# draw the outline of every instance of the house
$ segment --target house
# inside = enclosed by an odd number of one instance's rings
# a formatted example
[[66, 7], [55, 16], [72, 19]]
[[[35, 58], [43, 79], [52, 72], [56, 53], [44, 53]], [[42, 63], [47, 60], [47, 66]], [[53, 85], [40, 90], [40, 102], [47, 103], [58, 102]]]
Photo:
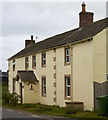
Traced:
[[8, 83], [8, 72], [2, 72], [0, 69], [0, 83], [1, 81], [4, 82]]
[[94, 110], [94, 82], [102, 83], [106, 81], [106, 76], [108, 73], [108, 66], [107, 64], [108, 54], [106, 54], [108, 49], [108, 43], [106, 40], [106, 30], [108, 27], [108, 18], [103, 19], [95, 22], [93, 22], [93, 12], [86, 12], [86, 6], [84, 2], [82, 5], [82, 10], [79, 14], [79, 27], [61, 34], [59, 34], [36, 43], [33, 39], [33, 35], [31, 36], [31, 40], [25, 40], [25, 48], [10, 58], [8, 60], [9, 64], [8, 68], [9, 72], [9, 82], [8, 84], [10, 93], [15, 92], [21, 95], [20, 103], [39, 103], [49, 105], [58, 105], [64, 107], [69, 103], [83, 103], [84, 107], [84, 110]]

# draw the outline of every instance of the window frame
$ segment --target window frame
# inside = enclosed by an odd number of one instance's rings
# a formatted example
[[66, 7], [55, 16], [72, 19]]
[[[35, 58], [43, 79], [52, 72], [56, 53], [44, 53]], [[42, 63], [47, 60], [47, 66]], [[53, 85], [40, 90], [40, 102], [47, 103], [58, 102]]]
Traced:
[[[46, 76], [42, 76], [41, 78], [42, 86], [42, 96], [46, 97], [46, 80]], [[45, 81], [43, 81], [44, 79]], [[45, 90], [45, 91], [44, 92], [44, 90]]]
[[[28, 69], [29, 67], [29, 57], [28, 56], [26, 57], [25, 58], [25, 69]], [[27, 62], [26, 60], [27, 58], [28, 60]]]
[[[42, 67], [46, 67], [46, 53], [45, 51], [44, 54], [43, 52], [41, 56], [42, 60]], [[45, 57], [42, 56], [44, 56], [45, 54]], [[44, 63], [45, 60], [45, 65]]]
[[[71, 99], [71, 79], [70, 75], [65, 75], [65, 99]], [[66, 84], [69, 82], [67, 81], [69, 77], [70, 81], [70, 84]], [[69, 88], [70, 91], [68, 91]], [[69, 93], [68, 94], [68, 92], [69, 92]], [[69, 94], [70, 94], [70, 95], [69, 96]]]
[[[32, 55], [32, 68], [36, 68], [36, 55]], [[34, 58], [33, 57], [35, 57], [35, 61]]]
[[13, 60], [13, 65], [12, 63], [13, 69], [14, 72], [15, 70], [15, 60]]
[[[67, 47], [65, 48], [65, 52], [64, 53], [65, 53], [65, 65], [69, 65], [70, 64], [70, 47]], [[69, 50], [69, 54], [67, 54], [67, 50]], [[69, 61], [68, 60], [69, 59]], [[69, 58], [68, 58], [69, 57]], [[67, 59], [68, 58], [68, 59]]]

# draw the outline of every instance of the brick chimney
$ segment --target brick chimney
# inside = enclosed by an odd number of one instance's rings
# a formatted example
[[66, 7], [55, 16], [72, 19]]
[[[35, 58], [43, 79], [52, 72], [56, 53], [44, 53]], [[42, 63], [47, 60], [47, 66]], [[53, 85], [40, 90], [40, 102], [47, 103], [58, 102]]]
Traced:
[[25, 47], [26, 47], [30, 45], [35, 44], [35, 40], [33, 40], [33, 35], [31, 35], [31, 40], [25, 40]]
[[93, 22], [93, 15], [95, 15], [91, 12], [86, 12], [86, 4], [83, 2], [81, 6], [82, 6], [82, 10], [79, 14], [79, 27], [81, 27], [88, 24]]

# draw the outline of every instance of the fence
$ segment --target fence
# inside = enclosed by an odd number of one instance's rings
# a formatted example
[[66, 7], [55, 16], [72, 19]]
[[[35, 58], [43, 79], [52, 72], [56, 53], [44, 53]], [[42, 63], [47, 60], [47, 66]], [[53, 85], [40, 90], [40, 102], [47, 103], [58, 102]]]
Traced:
[[100, 83], [94, 82], [94, 109], [95, 111], [98, 110], [98, 102], [96, 98], [100, 96], [107, 95], [108, 95], [108, 81], [107, 81], [103, 83]]

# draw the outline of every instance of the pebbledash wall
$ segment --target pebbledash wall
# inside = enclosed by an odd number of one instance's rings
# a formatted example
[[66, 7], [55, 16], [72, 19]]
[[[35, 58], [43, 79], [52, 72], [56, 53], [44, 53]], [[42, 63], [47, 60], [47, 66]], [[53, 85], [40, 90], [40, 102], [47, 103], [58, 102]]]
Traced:
[[[70, 57], [71, 61], [69, 65], [65, 65], [65, 56], [64, 51], [66, 46], [62, 46], [58, 48], [54, 49], [47, 50], [46, 53], [46, 67], [42, 67], [41, 64], [41, 51], [40, 53], [36, 53], [36, 68], [32, 69], [32, 55], [29, 55], [29, 70], [34, 70], [34, 72], [37, 77], [39, 81], [34, 87], [35, 87], [34, 93], [30, 93], [30, 89], [28, 89], [28, 85], [24, 82], [23, 95], [23, 103], [38, 103], [50, 105], [58, 105], [62, 107], [66, 106], [65, 102], [77, 101], [81, 101], [84, 102], [84, 110], [93, 110], [94, 108], [94, 98], [93, 81], [100, 82], [100, 83], [106, 81], [106, 73], [107, 75], [106, 66], [106, 29], [105, 29], [93, 37], [93, 39], [89, 41], [80, 42], [75, 44], [71, 44], [69, 45], [71, 50], [70, 49], [71, 55]], [[25, 70], [25, 57], [27, 56], [23, 56], [23, 57], [15, 59], [15, 71], [12, 71], [12, 64], [13, 60], [9, 60], [9, 91], [11, 92], [13, 91], [12, 87], [13, 85], [12, 81], [14, 77], [16, 77], [18, 69], [19, 70]], [[66, 99], [65, 96], [65, 75], [70, 75], [71, 79], [71, 99]], [[42, 76], [46, 76], [46, 96], [44, 97], [42, 96], [41, 89], [41, 78]], [[17, 88], [16, 92], [19, 89]], [[16, 85], [17, 87], [17, 83], [16, 81]]]

